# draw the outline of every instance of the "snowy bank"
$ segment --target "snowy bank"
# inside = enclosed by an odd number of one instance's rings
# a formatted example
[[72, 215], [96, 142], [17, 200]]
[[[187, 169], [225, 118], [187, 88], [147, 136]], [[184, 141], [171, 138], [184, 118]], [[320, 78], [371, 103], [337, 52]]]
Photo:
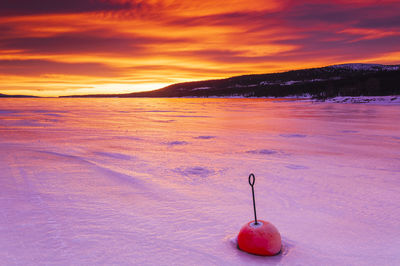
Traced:
[[394, 95], [392, 96], [359, 96], [355, 97], [343, 96], [325, 99], [326, 100], [315, 100], [318, 102], [320, 101], [330, 103], [352, 103], [373, 104], [394, 105], [400, 105], [400, 95]]

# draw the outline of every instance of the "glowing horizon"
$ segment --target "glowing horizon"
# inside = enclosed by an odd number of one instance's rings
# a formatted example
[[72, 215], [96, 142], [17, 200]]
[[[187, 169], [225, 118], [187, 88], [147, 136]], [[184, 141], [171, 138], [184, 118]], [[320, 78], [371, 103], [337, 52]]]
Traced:
[[39, 96], [52, 96], [82, 94], [125, 93], [158, 89], [174, 83], [200, 80], [225, 78], [238, 75], [267, 73], [353, 62], [362, 63], [400, 64], [400, 22], [398, 18], [400, 3], [392, 0], [376, 1], [331, 1], [309, 0], [299, 3], [293, 0], [275, 1], [254, 1], [232, 0], [227, 4], [221, 1], [201, 0], [187, 1], [165, 0], [86, 0], [60, 1], [42, 0], [33, 2], [29, 0], [16, 0], [0, 3], [0, 93], [11, 94], [27, 94]]

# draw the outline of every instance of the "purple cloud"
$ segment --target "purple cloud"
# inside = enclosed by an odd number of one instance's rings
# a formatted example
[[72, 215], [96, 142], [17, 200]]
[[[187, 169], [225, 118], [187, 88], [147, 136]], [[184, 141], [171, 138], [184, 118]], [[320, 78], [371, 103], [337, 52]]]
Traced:
[[24, 15], [41, 14], [64, 13], [76, 13], [100, 11], [109, 11], [128, 10], [135, 9], [139, 10], [147, 8], [149, 6], [141, 1], [122, 1], [124, 2], [97, 0], [70, 0], [66, 1], [48, 0], [13, 0], [11, 1], [0, 1], [0, 15]]
[[30, 53], [49, 54], [59, 53], [68, 54], [78, 54], [82, 53], [91, 54], [95, 53], [112, 54], [132, 55], [144, 53], [147, 45], [150, 44], [154, 45], [158, 43], [162, 44], [169, 43], [184, 42], [188, 40], [181, 38], [172, 38], [150, 37], [130, 35], [125, 35], [113, 33], [105, 34], [109, 30], [92, 31], [87, 31], [68, 33], [59, 34], [47, 37], [27, 37], [7, 38], [7, 37], [0, 39], [0, 49], [20, 49]]
[[35, 76], [49, 74], [79, 75], [88, 76], [109, 77], [117, 75], [117, 69], [112, 68], [106, 65], [98, 63], [69, 63], [57, 62], [46, 60], [0, 60], [0, 74], [12, 75], [31, 76]]

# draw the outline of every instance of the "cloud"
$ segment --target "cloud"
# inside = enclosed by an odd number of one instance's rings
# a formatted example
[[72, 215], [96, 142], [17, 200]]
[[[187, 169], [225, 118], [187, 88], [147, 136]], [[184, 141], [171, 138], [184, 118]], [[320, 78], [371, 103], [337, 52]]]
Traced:
[[[381, 28], [385, 29], [389, 28], [395, 28], [399, 29], [400, 27], [400, 15], [398, 14], [396, 15], [387, 16], [372, 18], [366, 18], [362, 20], [361, 20], [355, 25], [364, 28]], [[400, 7], [397, 7], [397, 10], [400, 10]]]
[[36, 76], [56, 74], [68, 75], [87, 76], [107, 77], [114, 76], [118, 73], [117, 70], [103, 64], [95, 63], [67, 63], [57, 62], [46, 60], [0, 60], [0, 74], [3, 74], [15, 76]]
[[144, 9], [148, 6], [145, 1], [116, 1], [94, 0], [71, 0], [65, 1], [43, 0], [14, 0], [10, 1], [0, 1], [0, 15], [22, 15], [43, 14], [66, 13], [80, 13], [85, 12], [108, 11], [130, 10], [134, 9], [139, 10]]
[[28, 53], [43, 54], [57, 54], [61, 53], [66, 54], [83, 54], [99, 53], [112, 54], [139, 54], [144, 51], [147, 45], [152, 45], [181, 42], [185, 42], [186, 40], [182, 38], [172, 38], [160, 37], [142, 36], [133, 34], [129, 35], [110, 32], [108, 28], [103, 30], [91, 31], [72, 32], [57, 34], [52, 36], [38, 37], [0, 38], [0, 48], [5, 49], [18, 49], [23, 50]]

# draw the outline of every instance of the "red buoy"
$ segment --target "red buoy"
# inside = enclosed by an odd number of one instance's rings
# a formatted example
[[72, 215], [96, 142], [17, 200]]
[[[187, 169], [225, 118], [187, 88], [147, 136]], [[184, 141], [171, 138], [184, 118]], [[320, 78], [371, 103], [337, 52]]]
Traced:
[[272, 256], [277, 254], [280, 252], [282, 244], [281, 243], [281, 237], [279, 232], [275, 226], [267, 221], [258, 220], [256, 225], [254, 221], [245, 224], [241, 229], [238, 236], [238, 245], [239, 249], [252, 254], [267, 256]]
[[249, 183], [252, 188], [253, 204], [255, 220], [248, 223], [243, 226], [240, 231], [238, 237], [238, 245], [239, 249], [252, 254], [267, 256], [272, 256], [278, 254], [281, 250], [282, 245], [281, 242], [281, 237], [279, 232], [275, 226], [267, 221], [257, 220], [255, 201], [254, 190], [255, 177], [254, 174], [249, 174]]

